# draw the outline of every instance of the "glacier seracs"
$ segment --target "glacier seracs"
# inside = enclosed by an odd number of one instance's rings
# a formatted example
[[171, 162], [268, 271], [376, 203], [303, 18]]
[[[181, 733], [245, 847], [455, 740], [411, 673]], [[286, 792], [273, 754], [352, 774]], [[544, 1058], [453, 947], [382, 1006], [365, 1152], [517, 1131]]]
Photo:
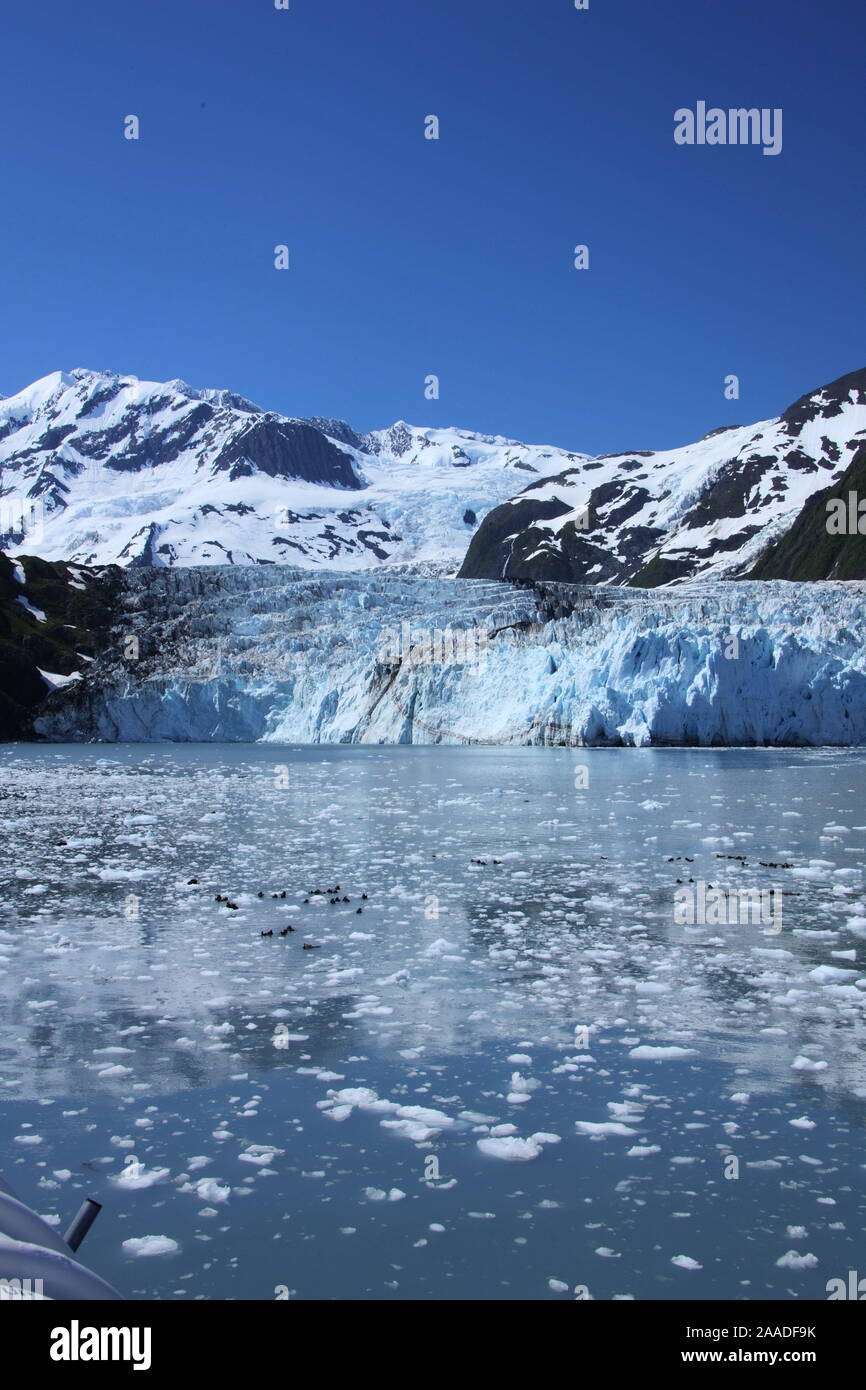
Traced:
[[[655, 745], [854, 745], [866, 743], [865, 583], [708, 582], [655, 591], [547, 584], [515, 586], [493, 582], [427, 579], [411, 575], [315, 574], [287, 567], [127, 570], [120, 616], [106, 651], [74, 686], [52, 694], [35, 726], [38, 736], [55, 741], [261, 741], [273, 743]], [[447, 633], [461, 634], [456, 658]]]

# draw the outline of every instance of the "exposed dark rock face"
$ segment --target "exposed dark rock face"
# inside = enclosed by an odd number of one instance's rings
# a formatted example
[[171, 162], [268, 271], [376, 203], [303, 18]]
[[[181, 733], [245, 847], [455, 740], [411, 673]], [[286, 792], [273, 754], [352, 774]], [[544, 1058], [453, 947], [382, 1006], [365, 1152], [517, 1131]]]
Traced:
[[[810, 581], [830, 579], [849, 580], [866, 578], [866, 512], [858, 517], [858, 502], [866, 503], [866, 445], [858, 452], [848, 469], [837, 483], [815, 495], [806, 503], [793, 525], [779, 541], [767, 549], [751, 573], [750, 578]], [[827, 504], [835, 500], [842, 503], [848, 529], [840, 534], [827, 528], [832, 513]]]
[[[490, 512], [470, 543], [460, 576], [470, 578], [532, 578], [531, 574], [519, 572], [524, 568], [519, 557], [512, 566], [512, 547], [508, 543], [511, 537], [520, 537], [526, 546], [531, 543], [534, 522], [566, 515], [569, 509], [566, 504], [557, 500], [542, 500], [521, 494], [518, 498], [499, 507]], [[561, 576], [545, 575], [548, 579]]]
[[81, 671], [99, 655], [115, 613], [118, 597], [122, 587], [122, 570], [111, 568], [100, 571], [24, 556], [15, 563], [0, 551], [0, 741], [31, 738], [31, 718], [50, 695], [52, 687], [40, 672], [63, 677]]
[[361, 484], [354, 470], [350, 456], [338, 448], [319, 430], [303, 422], [285, 421], [278, 416], [266, 415], [253, 421], [224, 448], [214, 461], [214, 471], [224, 471], [241, 462], [247, 462], [259, 471], [274, 477], [296, 478], [311, 482], [360, 490]]

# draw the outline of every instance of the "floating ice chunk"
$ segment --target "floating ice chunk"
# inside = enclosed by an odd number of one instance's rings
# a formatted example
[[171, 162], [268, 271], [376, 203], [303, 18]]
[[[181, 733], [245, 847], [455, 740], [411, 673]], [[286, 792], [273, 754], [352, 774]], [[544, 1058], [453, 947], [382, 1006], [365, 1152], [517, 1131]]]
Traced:
[[614, 1121], [599, 1122], [575, 1121], [575, 1127], [582, 1133], [594, 1136], [611, 1136], [629, 1137], [637, 1134], [636, 1130], [620, 1122]]
[[126, 881], [138, 881], [155, 875], [159, 870], [142, 868], [129, 869], [117, 868], [104, 868], [100, 869], [92, 868], [89, 872], [105, 882]]
[[224, 1203], [229, 1199], [231, 1188], [227, 1185], [220, 1185], [215, 1179], [207, 1178], [199, 1181], [196, 1185], [196, 1193], [202, 1201]]
[[524, 1161], [537, 1158], [545, 1144], [560, 1141], [560, 1137], [540, 1132], [525, 1139], [518, 1137], [491, 1137], [477, 1140], [477, 1146], [481, 1152], [493, 1157], [510, 1161]]
[[691, 1271], [701, 1270], [703, 1266], [691, 1257], [684, 1255], [677, 1255], [671, 1258], [671, 1263], [680, 1268]]
[[791, 1068], [795, 1070], [807, 1072], [815, 1072], [827, 1069], [828, 1063], [823, 1060], [816, 1060], [800, 1055], [791, 1063]]
[[777, 1267], [798, 1270], [812, 1268], [819, 1263], [818, 1258], [813, 1254], [800, 1255], [795, 1250], [789, 1250], [775, 1262]]
[[845, 968], [822, 965], [808, 972], [810, 978], [821, 984], [840, 981], [846, 981], [859, 972]]
[[[330, 1090], [325, 1100], [318, 1103], [318, 1108], [322, 1109], [337, 1121], [342, 1121], [356, 1108], [375, 1113], [392, 1113], [404, 1110], [402, 1118], [409, 1119], [418, 1118], [417, 1112], [421, 1107], [401, 1107], [396, 1103], [381, 1099], [376, 1091], [366, 1087], [351, 1087], [338, 1090]], [[441, 1112], [424, 1112], [438, 1116]], [[443, 1122], [451, 1123], [446, 1115]]]
[[643, 1044], [630, 1049], [628, 1056], [641, 1060], [666, 1060], [680, 1058], [694, 1054], [696, 1049], [685, 1048], [678, 1046], [655, 1046]]
[[282, 1156], [284, 1150], [271, 1146], [250, 1144], [247, 1149], [238, 1155], [239, 1160], [260, 1167], [270, 1165], [276, 1156]]
[[442, 1127], [450, 1125], [454, 1123], [453, 1119], [440, 1110], [415, 1105], [411, 1106], [398, 1106], [395, 1113], [399, 1119], [416, 1121], [420, 1123], [436, 1125]]
[[532, 1093], [542, 1085], [538, 1079], [524, 1077], [518, 1072], [513, 1072], [511, 1079], [511, 1090], [506, 1097], [509, 1104], [520, 1104], [528, 1102]]
[[170, 1170], [166, 1167], [159, 1167], [149, 1170], [139, 1163], [131, 1163], [122, 1172], [111, 1179], [118, 1187], [129, 1190], [136, 1190], [148, 1188], [157, 1184], [169, 1176]]
[[432, 1127], [407, 1119], [387, 1120], [379, 1121], [382, 1126], [389, 1129], [393, 1132], [416, 1143], [423, 1143], [441, 1134], [441, 1128]]
[[133, 1256], [142, 1257], [176, 1253], [180, 1248], [179, 1243], [173, 1239], [163, 1235], [150, 1235], [138, 1238], [130, 1238], [122, 1242], [123, 1249]]

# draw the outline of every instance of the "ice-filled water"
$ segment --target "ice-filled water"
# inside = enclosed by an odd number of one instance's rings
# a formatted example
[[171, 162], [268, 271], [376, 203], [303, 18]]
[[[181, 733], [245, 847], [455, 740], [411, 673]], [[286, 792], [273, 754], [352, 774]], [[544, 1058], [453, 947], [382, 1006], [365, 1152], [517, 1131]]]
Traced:
[[[22, 1199], [64, 1226], [86, 1194], [105, 1206], [80, 1255], [131, 1298], [570, 1299], [585, 1289], [594, 1299], [825, 1298], [827, 1281], [863, 1264], [866, 1085], [863, 856], [866, 832], [866, 754], [856, 750], [461, 748], [456, 747], [5, 746], [0, 752], [0, 1168]], [[674, 894], [692, 879], [706, 888], [771, 890], [781, 913], [766, 921], [679, 924]]]

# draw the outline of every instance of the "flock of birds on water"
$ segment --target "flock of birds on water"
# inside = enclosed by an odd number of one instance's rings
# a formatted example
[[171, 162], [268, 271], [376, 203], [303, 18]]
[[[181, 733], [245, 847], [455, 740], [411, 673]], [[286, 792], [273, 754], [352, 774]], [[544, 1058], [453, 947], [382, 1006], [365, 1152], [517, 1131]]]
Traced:
[[[305, 905], [310, 904], [313, 899], [326, 900], [332, 905], [351, 904], [351, 899], [348, 895], [339, 896], [341, 884], [326, 889], [316, 888], [308, 890], [309, 896], [303, 899]], [[239, 911], [239, 905], [224, 894], [216, 894], [214, 901], [232, 911]], [[276, 933], [281, 937], [294, 933], [296, 929], [292, 924], [288, 924]], [[308, 950], [321, 949], [320, 945], [304, 941], [301, 949]], [[288, 893], [284, 890], [278, 893], [271, 893], [271, 898], [277, 900], [286, 899]], [[261, 937], [274, 937], [276, 931], [272, 928], [260, 932]], [[199, 885], [199, 879], [192, 878], [187, 881], [187, 886]], [[265, 898], [265, 893], [260, 889], [256, 896], [261, 900]], [[368, 894], [363, 892], [360, 896], [362, 901], [368, 901]], [[357, 906], [355, 915], [361, 915], [364, 909]]]
[[[312, 888], [302, 902], [307, 906], [315, 899], [319, 901], [327, 900], [330, 905], [351, 904], [351, 898], [347, 895], [340, 896], [341, 886], [338, 882], [332, 888]], [[273, 928], [259, 932], [262, 938], [285, 937], [295, 932], [296, 928], [291, 923], [277, 931]], [[225, 894], [215, 894], [215, 902], [232, 911], [238, 911], [240, 906]], [[743, 855], [723, 854], [716, 852], [717, 859], [736, 860], [745, 868], [748, 859]], [[787, 869], [795, 867], [790, 862], [779, 863], [757, 860], [762, 867]], [[470, 862], [476, 866], [499, 865], [503, 862], [499, 859], [485, 860], [474, 857]], [[666, 857], [669, 863], [680, 861], [694, 863], [694, 856], [679, 855]], [[319, 944], [303, 941], [301, 949], [308, 950], [322, 949]], [[286, 889], [269, 895], [275, 900], [284, 900], [287, 896]], [[192, 878], [188, 880], [188, 886], [197, 885], [200, 880]], [[265, 897], [265, 891], [259, 890], [256, 896], [262, 901]], [[361, 893], [361, 901], [368, 901], [368, 893]], [[361, 915], [364, 909], [360, 906], [356, 908], [356, 915]], [[688, 883], [694, 883], [695, 879], [689, 876]], [[677, 885], [685, 881], [677, 877]], [[800, 896], [797, 892], [785, 895]], [[603, 860], [608, 856], [600, 856]]]

